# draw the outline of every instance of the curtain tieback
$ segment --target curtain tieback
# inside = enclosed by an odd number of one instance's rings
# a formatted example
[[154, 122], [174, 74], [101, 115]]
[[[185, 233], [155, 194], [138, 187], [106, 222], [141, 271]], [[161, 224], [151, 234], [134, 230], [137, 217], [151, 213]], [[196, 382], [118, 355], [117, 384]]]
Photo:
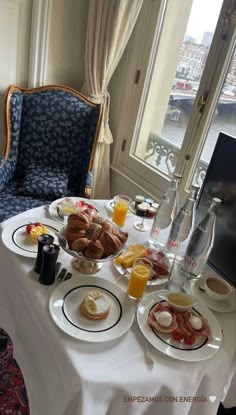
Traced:
[[95, 94], [88, 92], [86, 92], [86, 96], [92, 101], [96, 103], [101, 103], [103, 106], [103, 111], [102, 130], [98, 141], [101, 143], [111, 144], [113, 141], [111, 133], [109, 127], [109, 119], [110, 99], [110, 95], [108, 91], [107, 90], [100, 94]]

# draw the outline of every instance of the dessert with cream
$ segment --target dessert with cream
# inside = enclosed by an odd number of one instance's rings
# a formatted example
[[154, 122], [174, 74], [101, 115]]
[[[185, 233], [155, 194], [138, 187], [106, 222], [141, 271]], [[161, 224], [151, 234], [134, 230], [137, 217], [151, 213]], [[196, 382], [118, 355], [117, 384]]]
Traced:
[[73, 198], [69, 197], [65, 197], [61, 202], [59, 202], [57, 206], [59, 215], [62, 216], [67, 216], [71, 214], [74, 214], [87, 211], [86, 212], [91, 216], [95, 216], [99, 215], [95, 207], [91, 204], [86, 203], [84, 200], [77, 200]]
[[83, 299], [83, 300], [80, 305], [80, 310], [83, 315], [84, 316], [89, 319], [94, 320], [101, 320], [105, 319], [108, 315], [110, 310], [110, 304], [106, 296], [103, 294], [98, 290], [93, 290], [89, 292], [88, 292], [86, 296]]

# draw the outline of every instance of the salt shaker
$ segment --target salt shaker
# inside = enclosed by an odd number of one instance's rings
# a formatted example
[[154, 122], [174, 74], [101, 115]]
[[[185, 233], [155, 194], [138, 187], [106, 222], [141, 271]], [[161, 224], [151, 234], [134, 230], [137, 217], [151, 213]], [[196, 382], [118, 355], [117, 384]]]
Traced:
[[59, 246], [55, 244], [47, 244], [43, 246], [42, 253], [42, 266], [39, 278], [39, 282], [45, 285], [50, 285], [54, 283], [55, 281], [56, 267], [57, 259], [59, 254], [59, 250], [60, 250]]
[[36, 273], [40, 273], [41, 272], [42, 264], [42, 250], [44, 245], [47, 244], [52, 244], [54, 241], [54, 237], [48, 234], [43, 234], [39, 236], [38, 237], [38, 251], [36, 260], [34, 268], [34, 270]]

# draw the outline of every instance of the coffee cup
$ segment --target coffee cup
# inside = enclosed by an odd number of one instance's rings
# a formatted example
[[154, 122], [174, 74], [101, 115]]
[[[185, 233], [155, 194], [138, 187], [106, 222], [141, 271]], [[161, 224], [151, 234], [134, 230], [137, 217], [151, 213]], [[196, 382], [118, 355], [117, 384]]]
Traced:
[[232, 288], [230, 284], [229, 284], [223, 279], [219, 277], [214, 276], [210, 276], [206, 278], [204, 285], [205, 291], [209, 298], [215, 301], [223, 301], [227, 299], [230, 295], [232, 291]]

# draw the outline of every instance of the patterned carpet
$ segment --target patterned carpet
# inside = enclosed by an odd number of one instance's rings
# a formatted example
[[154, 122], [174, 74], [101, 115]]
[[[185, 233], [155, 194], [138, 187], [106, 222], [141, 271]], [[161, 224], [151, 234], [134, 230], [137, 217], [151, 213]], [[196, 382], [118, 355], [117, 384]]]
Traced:
[[[21, 372], [17, 363], [13, 357], [13, 348], [12, 343], [10, 339], [8, 339], [8, 344], [6, 349], [2, 352], [0, 352], [0, 415], [29, 415], [29, 410], [26, 390], [23, 377]], [[1, 329], [1, 335], [3, 332]]]

